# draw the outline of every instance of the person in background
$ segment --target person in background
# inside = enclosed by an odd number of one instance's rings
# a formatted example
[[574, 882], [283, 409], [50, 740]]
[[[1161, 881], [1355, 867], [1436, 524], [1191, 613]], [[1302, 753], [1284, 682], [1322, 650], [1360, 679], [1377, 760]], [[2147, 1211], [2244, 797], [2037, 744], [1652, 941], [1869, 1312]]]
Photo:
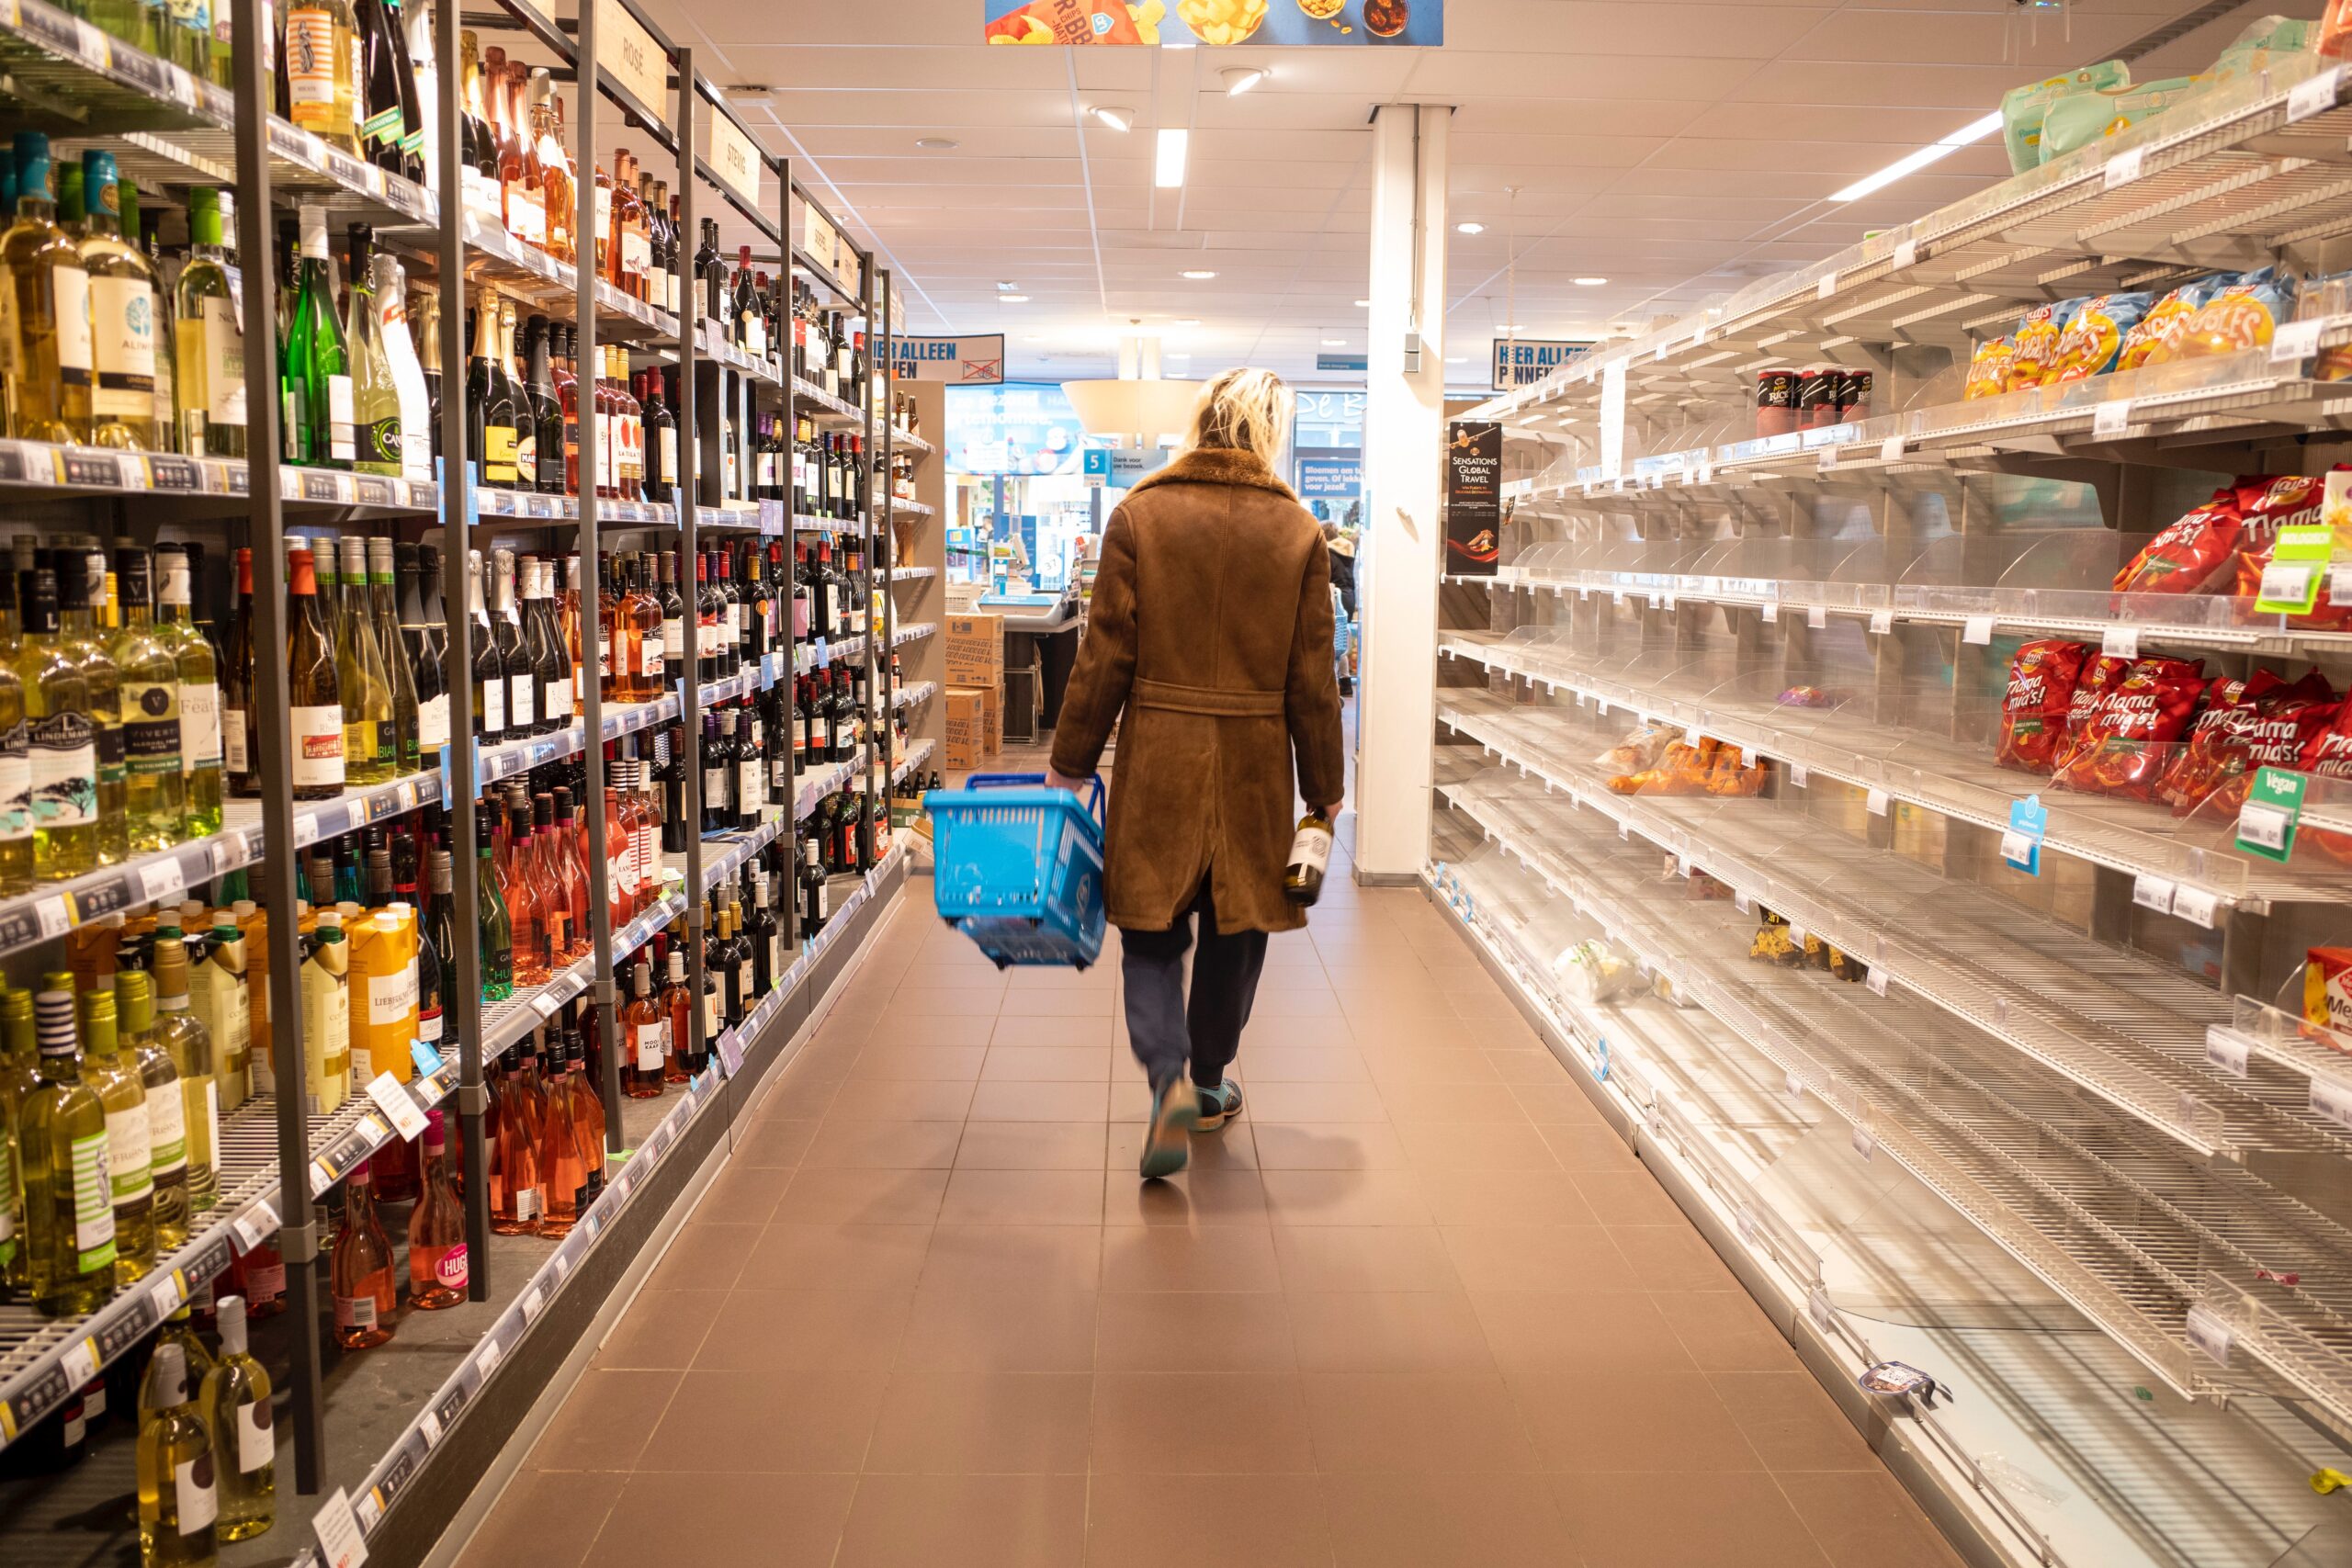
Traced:
[[[1241, 1088], [1225, 1077], [1250, 1014], [1270, 932], [1303, 927], [1306, 914], [1282, 889], [1298, 800], [1332, 816], [1343, 795], [1343, 748], [1334, 661], [1329, 558], [1321, 529], [1275, 472], [1294, 408], [1290, 390], [1269, 371], [1237, 368], [1205, 387], [1183, 452], [1134, 486], [1106, 525], [1088, 625], [1056, 732], [1047, 782], [1074, 791], [1094, 770], [1116, 724], [1121, 729], [1106, 830], [1104, 894], [1109, 922], [1121, 930], [1127, 1030], [1153, 1092], [1139, 1170], [1146, 1179], [1170, 1175], [1187, 1164], [1191, 1131], [1217, 1129], [1240, 1110]], [[1199, 930], [1188, 999], [1182, 965]]]
[[1352, 623], [1357, 617], [1355, 563], [1356, 542], [1353, 535], [1327, 521], [1322, 530], [1329, 556], [1332, 585], [1339, 591], [1346, 618]]

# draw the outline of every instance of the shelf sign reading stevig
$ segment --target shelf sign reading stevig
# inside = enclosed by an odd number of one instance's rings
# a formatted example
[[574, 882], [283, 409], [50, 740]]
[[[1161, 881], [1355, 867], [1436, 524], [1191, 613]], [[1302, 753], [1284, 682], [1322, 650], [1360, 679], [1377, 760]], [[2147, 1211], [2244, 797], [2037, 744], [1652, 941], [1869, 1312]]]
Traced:
[[1438, 47], [1443, 43], [1444, 0], [981, 0], [986, 40], [989, 45], [1176, 47], [1239, 45], [1297, 47]]
[[967, 386], [998, 385], [1003, 382], [1004, 338], [1001, 333], [959, 336], [896, 337], [892, 344], [894, 378], [902, 381], [922, 381]]

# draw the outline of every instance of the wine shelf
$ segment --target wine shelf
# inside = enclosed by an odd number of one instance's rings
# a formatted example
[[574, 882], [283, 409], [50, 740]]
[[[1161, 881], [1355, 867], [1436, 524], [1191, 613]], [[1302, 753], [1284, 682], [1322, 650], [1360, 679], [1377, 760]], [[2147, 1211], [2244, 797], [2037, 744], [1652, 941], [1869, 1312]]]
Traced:
[[[483, 748], [479, 752], [478, 784], [486, 784], [575, 754], [584, 746], [585, 723], [574, 723], [562, 730]], [[650, 704], [605, 704], [601, 728], [603, 739], [610, 740], [678, 718], [681, 696], [673, 691]]]
[[[933, 509], [929, 505], [914, 499], [903, 497], [889, 497], [887, 503], [894, 510], [928, 517], [933, 514]], [[877, 506], [883, 503], [884, 498], [877, 496], [876, 502]]]
[[[28, 499], [47, 494], [83, 498], [108, 496], [158, 496], [234, 500], [251, 495], [250, 468], [243, 459], [205, 458], [19, 440], [0, 440], [0, 492]], [[280, 493], [288, 508], [330, 507], [387, 513], [435, 513], [439, 507], [439, 487], [435, 483], [289, 465], [279, 468]]]
[[894, 649], [934, 635], [938, 629], [936, 623], [924, 622], [899, 628], [890, 637], [890, 644]]
[[866, 419], [864, 412], [802, 378], [795, 375], [790, 381], [795, 405], [807, 404], [818, 423], [843, 427], [863, 427]]
[[915, 773], [937, 750], [937, 742], [926, 739], [916, 742], [910, 749], [906, 757], [893, 768], [890, 781], [893, 788]]
[[910, 706], [927, 700], [935, 695], [940, 689], [937, 682], [924, 681], [900, 687], [893, 693], [893, 705], [899, 707]]
[[[894, 448], [907, 449], [921, 454], [932, 454], [939, 450], [931, 442], [902, 427], [892, 426], [890, 435]], [[922, 511], [927, 513], [931, 510], [924, 506]], [[906, 504], [902, 499], [899, 504]]]
[[938, 575], [938, 569], [934, 567], [916, 567], [910, 568], [894, 567], [889, 570], [888, 575], [892, 586], [927, 580]]

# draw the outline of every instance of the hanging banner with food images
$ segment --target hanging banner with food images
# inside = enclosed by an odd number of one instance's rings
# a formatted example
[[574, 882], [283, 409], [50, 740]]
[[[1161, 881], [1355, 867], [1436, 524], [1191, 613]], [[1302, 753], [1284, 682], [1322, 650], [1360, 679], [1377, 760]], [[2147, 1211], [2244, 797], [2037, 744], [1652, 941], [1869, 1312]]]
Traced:
[[1498, 570], [1500, 514], [1501, 424], [1492, 422], [1454, 422], [1448, 426], [1444, 469], [1446, 544], [1446, 572], [1457, 575], [1492, 575]]
[[986, 40], [989, 45], [1261, 46], [1301, 47], [1339, 46], [1438, 47], [1443, 43], [1444, 0], [982, 0]]

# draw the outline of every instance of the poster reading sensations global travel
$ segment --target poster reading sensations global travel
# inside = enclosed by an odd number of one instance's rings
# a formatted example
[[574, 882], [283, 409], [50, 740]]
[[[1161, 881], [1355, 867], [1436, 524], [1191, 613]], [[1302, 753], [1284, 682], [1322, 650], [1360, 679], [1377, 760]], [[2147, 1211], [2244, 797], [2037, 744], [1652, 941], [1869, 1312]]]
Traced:
[[1148, 47], [1206, 45], [1439, 47], [1443, 42], [1443, 0], [982, 0], [987, 42], [992, 45], [1117, 45]]

